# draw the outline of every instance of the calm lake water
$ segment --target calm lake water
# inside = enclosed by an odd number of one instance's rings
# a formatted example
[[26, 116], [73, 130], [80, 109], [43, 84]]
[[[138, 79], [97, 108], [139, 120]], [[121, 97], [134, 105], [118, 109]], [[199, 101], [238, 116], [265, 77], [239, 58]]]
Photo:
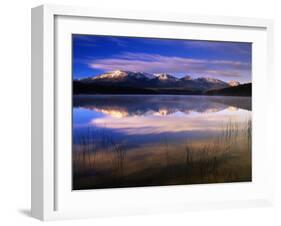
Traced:
[[124, 187], [169, 185], [251, 181], [251, 97], [188, 96], [168, 95], [78, 95], [73, 97], [73, 189], [86, 189]]

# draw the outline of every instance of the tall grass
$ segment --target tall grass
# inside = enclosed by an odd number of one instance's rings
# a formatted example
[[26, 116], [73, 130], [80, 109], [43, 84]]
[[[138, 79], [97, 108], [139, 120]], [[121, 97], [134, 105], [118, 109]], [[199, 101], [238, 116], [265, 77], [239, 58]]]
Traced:
[[[230, 160], [238, 156], [238, 152], [239, 148], [236, 146], [241, 145], [241, 142], [246, 142], [247, 151], [251, 154], [251, 120], [247, 120], [242, 126], [235, 122], [230, 121], [225, 125], [223, 127], [222, 131], [207, 144], [197, 147], [193, 146], [191, 142], [187, 142], [185, 146], [185, 155], [186, 155], [184, 164], [186, 165], [185, 170], [185, 179], [187, 183], [200, 183], [223, 182], [239, 181], [239, 169], [235, 170], [227, 165]], [[251, 179], [251, 173], [248, 174], [249, 180]], [[251, 159], [249, 156], [249, 162]]]
[[[227, 123], [221, 126], [221, 130], [211, 139], [202, 141], [186, 140], [185, 144], [177, 145], [165, 135], [156, 152], [145, 149], [140, 152], [146, 152], [148, 153], [137, 158], [137, 153], [133, 151], [129, 153], [125, 144], [116, 139], [112, 133], [105, 129], [88, 128], [85, 133], [79, 137], [73, 153], [73, 167], [74, 187], [78, 189], [89, 188], [123, 187], [134, 186], [181, 184], [215, 183], [220, 182], [251, 181], [251, 150], [252, 128], [251, 120], [248, 120], [243, 123], [239, 123], [229, 120]], [[138, 167], [132, 170], [132, 164]], [[157, 159], [152, 155], [157, 153]], [[158, 161], [162, 161], [160, 165]]]
[[[91, 183], [95, 183], [95, 181], [100, 179], [105, 180], [114, 181], [114, 183], [122, 183], [124, 175], [124, 168], [126, 160], [126, 149], [124, 145], [117, 143], [112, 134], [104, 129], [98, 129], [91, 127], [86, 128], [86, 132], [79, 136], [78, 141], [76, 145], [76, 151], [73, 152], [73, 175], [74, 179], [84, 178], [88, 177], [91, 181]], [[105, 176], [104, 168], [108, 168]]]

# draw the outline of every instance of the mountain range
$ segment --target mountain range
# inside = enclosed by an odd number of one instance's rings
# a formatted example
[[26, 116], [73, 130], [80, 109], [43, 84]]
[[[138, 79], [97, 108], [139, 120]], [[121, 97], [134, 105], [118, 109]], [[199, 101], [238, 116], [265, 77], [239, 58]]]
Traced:
[[85, 93], [99, 93], [122, 94], [202, 94], [211, 90], [218, 90], [231, 87], [239, 86], [241, 84], [237, 81], [226, 82], [218, 79], [205, 77], [193, 78], [191, 76], [187, 75], [181, 78], [178, 78], [170, 74], [166, 73], [152, 74], [144, 72], [136, 72], [120, 70], [117, 70], [109, 72], [100, 75], [76, 80], [74, 80], [74, 94]]

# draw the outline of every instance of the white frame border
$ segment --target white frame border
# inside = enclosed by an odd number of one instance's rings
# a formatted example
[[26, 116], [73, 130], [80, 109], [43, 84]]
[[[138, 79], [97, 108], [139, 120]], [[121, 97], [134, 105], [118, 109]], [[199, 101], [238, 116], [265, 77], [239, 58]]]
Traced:
[[[68, 6], [44, 5], [32, 9], [32, 112], [32, 170], [31, 174], [32, 178], [31, 191], [31, 215], [42, 220], [88, 217], [94, 216], [94, 213], [81, 216], [71, 213], [61, 213], [54, 209], [56, 199], [54, 190], [56, 177], [54, 169], [55, 165], [55, 145], [54, 132], [56, 128], [55, 116], [55, 100], [54, 57], [55, 50], [54, 41], [55, 28], [54, 24], [55, 16], [70, 16], [100, 18], [123, 19], [166, 22], [189, 23], [213, 25], [238, 26], [248, 27], [265, 28], [267, 32], [268, 47], [267, 51], [268, 81], [269, 86], [273, 88], [273, 22], [270, 20], [249, 18], [193, 15], [152, 12], [125, 11], [94, 9]], [[203, 203], [195, 205], [194, 208], [184, 207], [183, 210], [193, 209], [237, 207], [242, 206], [256, 206], [272, 204], [273, 198], [264, 200], [256, 200], [256, 202], [239, 201], [235, 202], [226, 202], [209, 205]]]

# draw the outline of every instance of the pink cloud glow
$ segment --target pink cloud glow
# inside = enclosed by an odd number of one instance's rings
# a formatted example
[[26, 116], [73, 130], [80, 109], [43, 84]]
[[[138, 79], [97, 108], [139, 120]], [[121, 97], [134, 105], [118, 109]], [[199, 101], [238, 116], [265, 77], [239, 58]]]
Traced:
[[132, 71], [144, 71], [150, 73], [156, 73], [165, 72], [173, 74], [194, 74], [205, 77], [209, 76], [221, 78], [237, 77], [238, 78], [249, 77], [251, 70], [251, 64], [246, 62], [235, 61], [225, 60], [212, 60], [200, 59], [177, 57], [164, 56], [156, 54], [132, 53], [125, 53], [115, 57], [95, 60], [89, 63], [89, 67], [95, 69], [99, 69], [107, 71], [117, 70], [116, 69]]

